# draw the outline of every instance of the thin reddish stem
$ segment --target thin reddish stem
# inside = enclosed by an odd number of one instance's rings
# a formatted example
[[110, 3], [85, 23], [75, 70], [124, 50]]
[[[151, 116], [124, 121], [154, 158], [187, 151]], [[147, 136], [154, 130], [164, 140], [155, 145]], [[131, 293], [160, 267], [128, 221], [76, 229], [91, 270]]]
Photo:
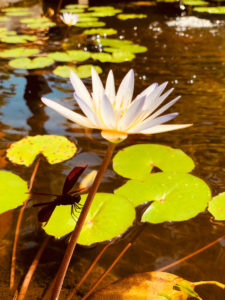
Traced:
[[[30, 198], [30, 194], [25, 201], [23, 205], [20, 210], [17, 222], [15, 233], [13, 248], [12, 253], [11, 265], [10, 280], [10, 289], [12, 289], [14, 285], [15, 279], [15, 273], [16, 257], [16, 253], [18, 242], [19, 235], [20, 229], [21, 224], [24, 212], [25, 209]], [[36, 162], [33, 172], [30, 179], [29, 192], [31, 192], [36, 175], [40, 162], [40, 157]]]
[[26, 294], [27, 291], [31, 280], [34, 273], [36, 269], [40, 259], [45, 249], [50, 238], [50, 236], [46, 236], [46, 237], [43, 242], [36, 255], [31, 265], [30, 266], [28, 271], [25, 277], [20, 290], [17, 300], [22, 300], [25, 298]]
[[92, 186], [91, 187], [86, 200], [83, 208], [77, 222], [74, 230], [72, 233], [70, 241], [67, 248], [61, 264], [57, 273], [57, 276], [52, 295], [51, 300], [56, 300], [60, 297], [59, 296], [65, 276], [71, 259], [77, 243], [77, 241], [81, 231], [89, 210], [95, 195], [101, 182], [105, 172], [111, 159], [115, 146], [115, 144], [111, 143], [110, 142], [106, 153], [106, 154], [97, 174]]

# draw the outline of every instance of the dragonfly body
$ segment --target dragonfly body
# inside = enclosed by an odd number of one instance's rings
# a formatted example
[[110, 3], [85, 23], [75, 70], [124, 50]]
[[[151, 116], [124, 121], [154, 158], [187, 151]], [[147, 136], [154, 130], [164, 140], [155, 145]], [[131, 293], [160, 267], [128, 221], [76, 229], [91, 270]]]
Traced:
[[64, 183], [62, 195], [59, 195], [43, 193], [33, 192], [33, 194], [49, 196], [54, 196], [56, 197], [53, 201], [36, 204], [33, 206], [45, 206], [43, 207], [42, 207], [38, 214], [38, 221], [43, 222], [47, 223], [56, 207], [62, 205], [71, 205], [71, 214], [74, 218], [75, 216], [75, 212], [76, 212], [82, 208], [82, 204], [79, 204], [81, 198], [80, 194], [81, 190], [77, 190], [73, 192], [69, 192], [79, 177], [83, 172], [87, 166], [86, 165], [84, 166], [75, 168], [68, 174]]

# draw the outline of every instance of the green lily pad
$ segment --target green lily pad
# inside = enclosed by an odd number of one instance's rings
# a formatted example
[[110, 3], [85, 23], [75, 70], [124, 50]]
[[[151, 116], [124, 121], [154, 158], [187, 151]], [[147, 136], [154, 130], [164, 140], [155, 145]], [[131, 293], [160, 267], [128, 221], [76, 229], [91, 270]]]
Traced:
[[202, 0], [183, 0], [183, 4], [186, 5], [194, 6], [207, 5], [209, 4], [209, 2]]
[[0, 190], [0, 213], [2, 213], [15, 208], [23, 204], [23, 202], [27, 199], [28, 195], [27, 196], [28, 190], [27, 183], [21, 178], [13, 173], [1, 170], [0, 173], [0, 183], [1, 181]]
[[54, 63], [54, 60], [48, 57], [38, 57], [33, 59], [25, 58], [20, 58], [14, 59], [9, 62], [9, 65], [14, 68], [23, 69], [35, 69], [44, 68]]
[[103, 36], [112, 35], [116, 34], [117, 32], [118, 31], [112, 28], [91, 28], [93, 29], [88, 29], [84, 31], [84, 34], [91, 35], [95, 35], [95, 34]]
[[11, 36], [16, 36], [17, 35], [16, 31], [8, 31], [7, 28], [0, 28], [0, 39], [4, 38], [2, 37]]
[[137, 145], [130, 146], [121, 150], [114, 156], [113, 161], [113, 168], [115, 172], [124, 177], [140, 180], [144, 180], [151, 172], [154, 166], [158, 168], [165, 172], [178, 172], [187, 173], [193, 170], [194, 166], [194, 163], [190, 157], [185, 154], [182, 150], [173, 148], [166, 146], [154, 144], [139, 144]]
[[74, 9], [79, 8], [88, 8], [88, 4], [69, 4], [64, 7], [67, 9], [73, 9], [76, 8]]
[[52, 22], [49, 18], [43, 17], [39, 17], [41, 18], [24, 18], [20, 20], [21, 23], [25, 23], [27, 26], [27, 27], [32, 28], [41, 28], [52, 27], [56, 25], [56, 23]]
[[120, 9], [115, 9], [113, 10], [107, 10], [109, 11], [105, 10], [107, 11], [99, 10], [93, 11], [92, 13], [88, 13], [92, 16], [95, 17], [108, 17], [115, 16], [117, 14], [122, 12], [122, 10]]
[[147, 51], [148, 50], [147, 47], [136, 44], [134, 44], [130, 41], [128, 40], [110, 39], [101, 39], [99, 43], [99, 41], [95, 42], [98, 44], [100, 43], [103, 47], [104, 45], [104, 51], [109, 52], [114, 52], [119, 50], [122, 51], [136, 53], [143, 53]]
[[123, 196], [133, 203], [134, 207], [149, 201], [153, 201], [144, 213], [142, 217], [142, 222], [156, 223], [160, 223], [168, 221], [184, 221], [194, 217], [201, 212], [203, 212], [207, 206], [207, 204], [211, 199], [211, 193], [207, 184], [200, 179], [190, 174], [174, 173], [163, 173], [159, 172], [159, 173], [150, 174], [144, 182], [133, 180], [131, 180], [115, 191], [115, 194]]
[[98, 74], [102, 73], [102, 69], [98, 66], [90, 65], [83, 65], [76, 68], [68, 66], [61, 66], [55, 67], [57, 68], [53, 70], [53, 73], [58, 76], [65, 78], [69, 78], [70, 76], [70, 72], [71, 70], [75, 72], [80, 78], [84, 78], [91, 77], [91, 68], [93, 67], [96, 71]]
[[65, 12], [79, 14], [77, 13], [82, 13], [84, 10], [84, 8], [63, 8], [65, 9], [61, 9], [60, 12], [64, 13]]
[[27, 43], [29, 41], [36, 41], [37, 39], [37, 37], [33, 35], [14, 35], [12, 36], [5, 36], [1, 38], [1, 41], [7, 43]]
[[111, 56], [111, 54], [100, 52], [102, 53], [92, 53], [91, 56], [94, 60], [98, 60], [102, 62], [107, 62], [120, 63], [126, 61], [130, 61], [134, 59], [135, 57], [135, 55], [133, 53], [129, 52], [119, 51], [117, 48], [117, 51], [114, 51]]
[[119, 14], [118, 13], [117, 18], [121, 20], [136, 19], [140, 19], [147, 18], [147, 15], [145, 14]]
[[10, 19], [6, 16], [0, 16], [0, 22], [5, 22], [9, 20]]
[[28, 48], [18, 47], [19, 48], [7, 49], [0, 51], [0, 57], [4, 58], [11, 57], [20, 57], [31, 56], [39, 53], [40, 51], [37, 49], [32, 48]]
[[218, 6], [216, 7], [194, 7], [194, 9], [193, 10], [197, 12], [203, 13], [218, 14], [225, 14], [225, 6]]
[[[135, 210], [132, 204], [127, 200], [120, 196], [107, 193], [97, 193], [92, 204], [78, 240], [78, 244], [87, 245], [108, 240], [120, 235], [131, 226], [135, 218]], [[71, 232], [75, 226], [75, 221], [71, 215], [71, 206], [65, 205], [67, 206], [58, 206], [54, 211], [47, 225], [43, 227], [47, 234], [57, 237], [63, 236]], [[87, 195], [83, 195], [80, 203], [84, 203]]]
[[51, 164], [58, 163], [69, 159], [74, 156], [77, 150], [75, 144], [71, 142], [66, 138], [62, 136], [52, 135], [39, 135], [35, 136], [29, 136], [22, 139], [17, 142], [13, 143], [7, 151], [7, 156], [10, 161], [17, 164], [22, 165], [28, 166], [32, 164], [35, 159], [37, 155], [41, 153], [47, 160]]
[[32, 11], [24, 10], [19, 10], [17, 11], [10, 11], [6, 13], [6, 16], [17, 16], [15, 17], [20, 16], [26, 16], [32, 14]]
[[5, 7], [7, 8], [3, 8], [2, 11], [6, 12], [10, 12], [25, 11], [29, 11], [29, 8], [23, 7]]
[[92, 21], [86, 22], [80, 22], [78, 21], [75, 26], [79, 27], [83, 27], [81, 28], [86, 27], [103, 27], [107, 24], [104, 22], [99, 22], [101, 21], [97, 22], [99, 21], [93, 22]]
[[209, 203], [208, 207], [208, 211], [213, 215], [216, 220], [223, 221], [225, 220], [225, 192], [223, 192], [213, 198]]
[[83, 16], [79, 15], [79, 21], [78, 19], [79, 24], [81, 22], [87, 22], [85, 23], [93, 22], [97, 22], [99, 19], [97, 17], [89, 16], [85, 16], [85, 14], [81, 15]]
[[58, 61], [66, 62], [73, 61], [84, 61], [90, 58], [91, 57], [91, 53], [87, 51], [77, 50], [69, 50], [65, 52], [53, 52], [48, 55], [51, 59]]

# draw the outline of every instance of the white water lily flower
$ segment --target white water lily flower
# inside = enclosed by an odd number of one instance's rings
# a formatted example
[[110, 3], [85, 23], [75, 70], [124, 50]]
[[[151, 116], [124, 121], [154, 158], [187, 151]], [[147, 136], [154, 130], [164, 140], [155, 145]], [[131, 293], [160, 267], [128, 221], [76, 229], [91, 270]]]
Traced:
[[134, 86], [134, 71], [130, 70], [126, 75], [122, 81], [116, 94], [115, 91], [114, 77], [112, 71], [109, 72], [107, 79], [105, 89], [96, 71], [92, 67], [92, 95], [90, 95], [84, 84], [76, 74], [71, 71], [71, 82], [75, 90], [74, 97], [81, 110], [85, 116], [77, 113], [51, 100], [44, 98], [41, 99], [45, 104], [53, 109], [68, 119], [83, 127], [100, 129], [103, 137], [111, 142], [116, 143], [126, 139], [129, 134], [151, 134], [179, 129], [191, 126], [191, 124], [167, 125], [160, 125], [169, 121], [178, 115], [178, 113], [171, 113], [161, 116], [160, 115], [174, 104], [181, 96], [177, 97], [171, 101], [157, 109], [173, 90], [173, 88], [164, 93], [163, 92], [168, 82], [159, 85], [156, 83], [152, 84], [141, 93], [132, 101]]
[[61, 20], [66, 24], [69, 26], [75, 25], [78, 21], [79, 20], [79, 16], [76, 14], [65, 12], [66, 13], [62, 13], [64, 14], [60, 16]]

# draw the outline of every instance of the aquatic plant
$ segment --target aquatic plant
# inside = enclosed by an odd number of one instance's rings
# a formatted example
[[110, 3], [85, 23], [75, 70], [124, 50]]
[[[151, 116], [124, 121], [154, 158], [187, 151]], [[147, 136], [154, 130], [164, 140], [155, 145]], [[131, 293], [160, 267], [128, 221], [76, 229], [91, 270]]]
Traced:
[[122, 81], [116, 95], [113, 72], [111, 70], [108, 75], [105, 90], [96, 71], [92, 67], [92, 82], [93, 92], [91, 97], [88, 91], [78, 76], [72, 70], [70, 75], [71, 82], [75, 90], [74, 97], [77, 103], [85, 116], [76, 113], [53, 101], [43, 97], [42, 100], [45, 104], [58, 112], [62, 115], [74, 122], [83, 127], [101, 129], [101, 135], [110, 142], [117, 143], [123, 141], [130, 134], [151, 134], [184, 128], [190, 126], [190, 124], [170, 125], [160, 125], [169, 121], [177, 116], [176, 112], [161, 116], [160, 115], [178, 101], [180, 97], [178, 96], [167, 104], [156, 110], [170, 94], [173, 90], [173, 88], [162, 94], [168, 82], [158, 85], [156, 82], [147, 88], [132, 101], [134, 86], [134, 71], [130, 70]]
[[79, 18], [80, 17], [76, 14], [71, 13], [67, 12], [64, 12], [60, 17], [63, 22], [67, 25], [70, 26], [74, 25], [78, 22]]

